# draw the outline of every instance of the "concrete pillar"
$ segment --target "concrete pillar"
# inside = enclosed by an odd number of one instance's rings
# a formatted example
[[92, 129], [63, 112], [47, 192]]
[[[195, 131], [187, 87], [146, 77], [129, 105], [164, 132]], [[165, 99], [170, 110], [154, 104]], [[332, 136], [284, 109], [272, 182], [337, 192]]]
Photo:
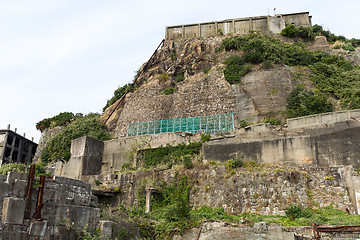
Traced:
[[198, 32], [200, 38], [201, 36], [201, 24], [198, 24]]
[[157, 192], [158, 191], [154, 188], [147, 188], [145, 189], [146, 191], [146, 200], [145, 213], [149, 213], [151, 210], [151, 195], [153, 192]]
[[110, 239], [114, 236], [112, 236], [113, 226], [114, 223], [111, 221], [107, 221], [101, 220], [100, 223], [100, 231], [102, 239]]
[[182, 37], [185, 38], [185, 27], [186, 26], [182, 25]]

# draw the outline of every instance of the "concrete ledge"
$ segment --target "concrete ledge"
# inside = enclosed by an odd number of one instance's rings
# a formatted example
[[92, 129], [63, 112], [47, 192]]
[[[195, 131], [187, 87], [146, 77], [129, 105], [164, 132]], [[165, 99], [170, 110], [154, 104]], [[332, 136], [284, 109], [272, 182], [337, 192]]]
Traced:
[[343, 122], [352, 119], [360, 118], [360, 109], [355, 109], [357, 110], [351, 110], [332, 112], [301, 117], [297, 118], [287, 119], [287, 124], [289, 129], [293, 129], [311, 127], [332, 124], [339, 122]]
[[61, 184], [66, 184], [74, 186], [84, 187], [89, 194], [91, 193], [91, 185], [82, 181], [74, 179], [64, 177], [54, 176], [53, 175], [53, 180], [58, 183]]

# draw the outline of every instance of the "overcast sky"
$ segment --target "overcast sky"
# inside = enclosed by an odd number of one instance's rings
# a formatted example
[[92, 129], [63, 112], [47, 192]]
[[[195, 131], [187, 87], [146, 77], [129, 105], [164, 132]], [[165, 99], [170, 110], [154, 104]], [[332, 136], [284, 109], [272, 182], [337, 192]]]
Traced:
[[0, 129], [5, 129], [9, 123], [12, 129], [17, 128], [20, 134], [25, 133], [28, 138], [34, 137], [37, 143], [41, 133], [35, 129], [36, 122], [65, 111], [77, 113], [101, 112], [103, 107], [111, 97], [115, 89], [131, 81], [135, 72], [152, 54], [164, 36], [165, 26], [185, 24], [273, 14], [276, 7], [276, 13], [289, 13], [309, 11], [314, 24], [322, 25], [338, 35], [344, 35], [348, 38], [360, 38], [360, 0], [327, 1], [301, 0], [294, 1], [288, 0], [281, 1], [257, 0], [250, 1], [236, 0], [183, 0], [179, 1], [163, 0], [34, 0], [0, 0]]

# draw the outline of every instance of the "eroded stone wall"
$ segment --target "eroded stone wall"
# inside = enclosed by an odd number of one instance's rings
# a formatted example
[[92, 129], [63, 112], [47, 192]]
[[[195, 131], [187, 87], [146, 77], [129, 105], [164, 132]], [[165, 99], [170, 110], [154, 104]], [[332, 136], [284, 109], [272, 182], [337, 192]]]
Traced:
[[[221, 165], [204, 165], [190, 170], [182, 169], [178, 173], [187, 176], [190, 181], [191, 186], [190, 191], [190, 200], [193, 207], [208, 206], [214, 208], [224, 208], [227, 212], [232, 213], [251, 212], [265, 215], [272, 214], [277, 214], [284, 215], [285, 208], [292, 204], [308, 207], [328, 206], [332, 204], [335, 207], [343, 210], [348, 209], [353, 213], [357, 213], [356, 203], [352, 200], [348, 191], [348, 187], [349, 181], [345, 179], [342, 168], [323, 168], [315, 167], [293, 168], [278, 166], [265, 166], [239, 169], [232, 171]], [[126, 206], [130, 207], [136, 204], [138, 190], [147, 187], [154, 187], [161, 191], [160, 184], [164, 180], [168, 185], [172, 182], [175, 175], [174, 171], [167, 171], [140, 173], [129, 173], [118, 175], [111, 175], [107, 178], [103, 176], [99, 178], [104, 184], [103, 187], [106, 188], [106, 182], [111, 182], [113, 188], [119, 188], [119, 192], [115, 195], [112, 203], [116, 205], [122, 203]], [[89, 181], [94, 180], [87, 176]], [[352, 170], [351, 174], [357, 174]]]

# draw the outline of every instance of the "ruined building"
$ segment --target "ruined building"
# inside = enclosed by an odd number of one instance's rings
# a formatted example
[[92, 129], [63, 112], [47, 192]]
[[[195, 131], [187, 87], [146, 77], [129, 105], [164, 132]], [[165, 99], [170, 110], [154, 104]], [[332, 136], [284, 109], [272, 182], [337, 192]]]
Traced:
[[31, 162], [35, 154], [37, 148], [37, 144], [31, 140], [27, 139], [25, 136], [25, 134], [22, 136], [18, 134], [14, 131], [10, 130], [10, 125], [7, 129], [0, 129], [0, 166], [4, 163], [22, 163], [27, 164]]

